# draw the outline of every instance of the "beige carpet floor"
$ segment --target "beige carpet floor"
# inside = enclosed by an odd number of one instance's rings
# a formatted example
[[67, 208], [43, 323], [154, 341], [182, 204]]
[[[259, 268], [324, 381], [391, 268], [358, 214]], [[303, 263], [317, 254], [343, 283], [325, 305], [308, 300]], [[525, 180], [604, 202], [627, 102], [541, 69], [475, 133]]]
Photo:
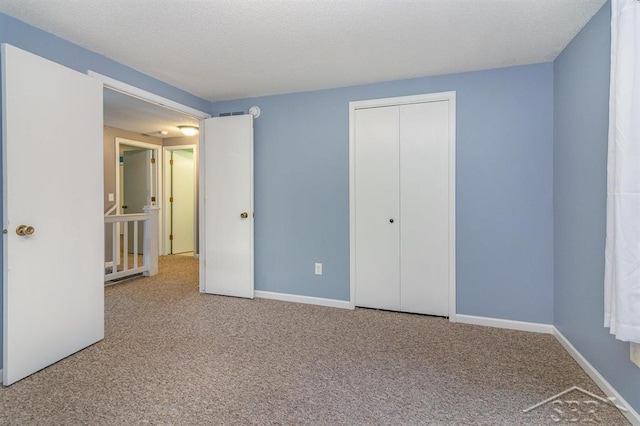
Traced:
[[161, 257], [160, 276], [129, 281], [106, 288], [106, 339], [9, 387], [0, 390], [0, 423], [15, 425], [244, 424], [322, 424], [505, 425], [576, 424], [570, 419], [595, 419], [606, 425], [627, 424], [614, 407], [601, 403], [593, 408], [582, 401], [592, 399], [575, 391], [563, 398], [580, 404], [548, 404], [527, 414], [522, 410], [574, 385], [602, 396], [601, 392], [552, 336], [452, 323], [439, 318], [362, 309], [353, 311], [260, 299], [248, 300], [199, 294], [197, 259], [183, 256]]

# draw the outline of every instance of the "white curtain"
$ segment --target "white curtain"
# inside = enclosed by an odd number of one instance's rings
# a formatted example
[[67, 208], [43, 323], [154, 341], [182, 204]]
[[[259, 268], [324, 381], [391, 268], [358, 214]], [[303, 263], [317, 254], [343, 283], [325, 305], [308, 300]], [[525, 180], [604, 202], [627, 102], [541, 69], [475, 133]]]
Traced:
[[610, 105], [607, 176], [607, 212], [605, 274], [605, 325], [617, 339], [640, 343], [640, 0], [612, 0]]

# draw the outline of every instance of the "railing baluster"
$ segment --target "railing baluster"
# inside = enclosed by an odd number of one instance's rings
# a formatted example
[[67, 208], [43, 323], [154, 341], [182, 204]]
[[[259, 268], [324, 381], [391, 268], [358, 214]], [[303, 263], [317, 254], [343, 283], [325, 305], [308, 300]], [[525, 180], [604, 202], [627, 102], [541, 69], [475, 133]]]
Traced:
[[117, 238], [119, 238], [118, 228], [117, 223], [112, 223], [112, 273], [116, 273], [117, 272], [118, 262], [118, 258], [117, 254], [118, 244], [116, 244]]
[[123, 271], [129, 270], [128, 265], [128, 239], [129, 221], [125, 222], [124, 223], [123, 245]]
[[[113, 280], [141, 273], [147, 276], [157, 275], [158, 269], [158, 208], [149, 206], [144, 208], [144, 213], [140, 214], [116, 215], [105, 215], [105, 224], [112, 224], [112, 254], [114, 266], [111, 273], [105, 273], [105, 281]], [[134, 256], [133, 267], [129, 269], [129, 262], [128, 258], [129, 244], [128, 238], [130, 230], [129, 225], [133, 221], [133, 230], [134, 234], [132, 247]], [[138, 236], [141, 221], [144, 227], [142, 237], [144, 248], [140, 247], [141, 242]], [[123, 260], [118, 263], [118, 258], [120, 254], [116, 248], [122, 247]], [[144, 258], [142, 266], [140, 264], [139, 257], [141, 251]], [[122, 232], [123, 244], [118, 243]], [[119, 264], [123, 264], [123, 269], [118, 271]]]
[[138, 268], [138, 224], [139, 222], [140, 221], [136, 220], [133, 222], [134, 226], [134, 241], [133, 256], [134, 268]]
[[158, 238], [158, 224], [159, 208], [154, 206], [144, 206], [143, 211], [148, 215], [144, 223], [144, 235], [145, 235], [143, 252], [145, 268], [148, 268], [146, 272], [142, 275], [149, 276], [155, 276], [158, 272], [158, 257], [159, 253]]

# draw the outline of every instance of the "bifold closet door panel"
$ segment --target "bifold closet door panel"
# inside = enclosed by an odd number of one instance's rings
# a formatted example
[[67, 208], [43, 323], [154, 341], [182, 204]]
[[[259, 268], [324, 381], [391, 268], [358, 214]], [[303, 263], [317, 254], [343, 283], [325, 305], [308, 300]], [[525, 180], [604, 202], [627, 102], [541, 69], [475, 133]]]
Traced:
[[448, 227], [449, 217], [448, 175], [449, 101], [440, 101], [400, 106], [400, 197], [401, 215], [400, 219], [401, 299], [401, 311], [448, 316], [448, 256], [449, 250]]
[[399, 107], [382, 107], [356, 110], [355, 115], [355, 165], [356, 227], [355, 231], [356, 249], [356, 306], [395, 310], [400, 310], [400, 297], [399, 278], [400, 274], [399, 243]]

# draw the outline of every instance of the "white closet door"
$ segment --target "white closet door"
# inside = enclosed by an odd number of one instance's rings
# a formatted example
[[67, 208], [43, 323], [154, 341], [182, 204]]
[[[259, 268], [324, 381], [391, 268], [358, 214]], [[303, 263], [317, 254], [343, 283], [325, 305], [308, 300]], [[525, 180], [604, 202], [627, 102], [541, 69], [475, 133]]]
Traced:
[[401, 300], [401, 311], [448, 316], [449, 225], [448, 173], [449, 101], [440, 101], [400, 106], [400, 192], [401, 214], [400, 218]]
[[355, 229], [356, 251], [356, 306], [395, 310], [400, 310], [400, 297], [399, 278], [400, 270], [399, 247], [399, 154], [398, 150], [399, 136], [399, 107], [368, 108], [355, 111], [355, 169], [356, 225]]

